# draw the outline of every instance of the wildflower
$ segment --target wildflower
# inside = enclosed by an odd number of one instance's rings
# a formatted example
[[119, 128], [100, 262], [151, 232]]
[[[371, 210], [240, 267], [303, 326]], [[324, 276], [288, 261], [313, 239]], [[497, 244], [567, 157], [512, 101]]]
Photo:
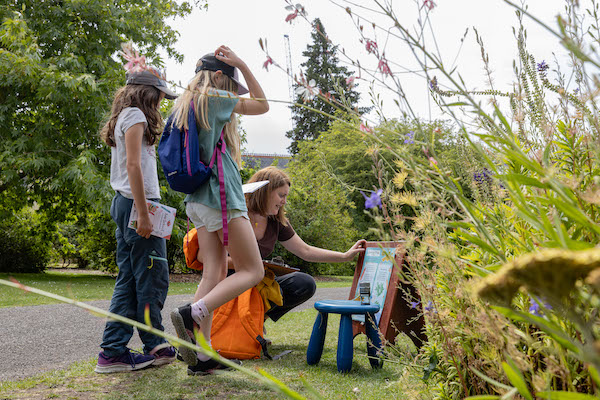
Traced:
[[410, 308], [412, 309], [416, 309], [420, 303], [420, 301], [412, 301], [414, 302], [410, 302]]
[[304, 77], [302, 84], [298, 86], [295, 90], [297, 94], [301, 96], [305, 102], [312, 100], [316, 96], [317, 90], [316, 86], [316, 82], [313, 78], [309, 82], [305, 82]]
[[435, 6], [435, 2], [434, 4], [433, 0], [424, 0], [423, 5], [429, 9], [430, 10], [432, 10]]
[[537, 69], [540, 74], [541, 75], [545, 77], [548, 69], [549, 69], [549, 66], [545, 61], [541, 61], [543, 62], [537, 64]]
[[286, 16], [285, 21], [286, 22], [290, 22], [295, 19], [298, 15], [298, 10], [295, 10], [294, 12]]
[[391, 71], [388, 64], [386, 60], [382, 58], [379, 62], [378, 67], [378, 68], [383, 75], [391, 75]]
[[372, 132], [373, 134], [373, 129], [369, 127], [364, 123], [361, 123], [359, 128], [362, 132], [371, 134]]
[[[538, 316], [543, 316], [543, 311], [541, 310], [541, 306], [539, 302], [534, 297], [530, 297], [530, 306], [528, 311], [532, 314]], [[543, 305], [546, 309], [550, 310], [553, 308], [547, 303], [545, 301]]]
[[382, 207], [381, 197], [380, 197], [382, 193], [382, 189], [380, 189], [375, 192], [373, 192], [368, 198], [361, 190], [361, 193], [365, 199], [365, 208], [369, 209], [371, 208]]
[[407, 138], [405, 139], [404, 144], [414, 144], [414, 138], [415, 134], [414, 131], [409, 131], [406, 135]]
[[268, 66], [272, 64], [274, 64], [274, 62], [270, 56], [267, 56], [267, 60], [263, 63], [263, 68], [267, 70], [268, 72]]
[[441, 133], [441, 129], [439, 127], [435, 127], [437, 128], [434, 128], [433, 132], [436, 134], [440, 134]]
[[369, 53], [374, 53], [376, 52], [378, 47], [376, 42], [375, 42], [371, 40], [367, 39], [366, 44], [366, 49], [368, 52]]
[[432, 311], [435, 312], [435, 308], [432, 301], [430, 300], [429, 299], [427, 306], [425, 307], [424, 308], [425, 311], [432, 312]]
[[346, 79], [346, 85], [349, 87], [351, 87], [355, 85], [354, 82], [356, 78], [355, 76], [351, 76]]
[[121, 44], [122, 51], [120, 53], [123, 58], [128, 61], [124, 67], [129, 73], [133, 73], [140, 72], [147, 69], [146, 63], [145, 56], [140, 56], [138, 51], [133, 49], [133, 44], [130, 42]]
[[427, 159], [429, 160], [431, 164], [437, 165], [438, 164], [436, 160], [432, 157], [431, 156]]
[[408, 177], [408, 173], [406, 172], [400, 172], [396, 174], [393, 179], [393, 182], [398, 189], [402, 189], [403, 188], [407, 177]]
[[436, 91], [434, 90], [439, 90], [438, 87], [437, 77], [436, 79], [435, 75], [431, 80], [429, 84], [430, 89]]
[[412, 192], [406, 191], [402, 193], [397, 193], [393, 195], [390, 199], [390, 200], [393, 204], [404, 205], [415, 207], [418, 205], [418, 201], [416, 197]]

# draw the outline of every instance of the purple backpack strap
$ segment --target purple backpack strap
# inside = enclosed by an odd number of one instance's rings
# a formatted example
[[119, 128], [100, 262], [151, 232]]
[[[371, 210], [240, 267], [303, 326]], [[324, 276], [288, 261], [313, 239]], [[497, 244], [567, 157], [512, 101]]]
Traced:
[[223, 236], [223, 245], [228, 247], [228, 231], [227, 212], [226, 197], [224, 179], [224, 173], [222, 163], [222, 155], [226, 150], [226, 144], [224, 138], [224, 129], [223, 129], [218, 143], [216, 147], [209, 165], [212, 169], [216, 159], [219, 178], [220, 193], [221, 205], [222, 216]]

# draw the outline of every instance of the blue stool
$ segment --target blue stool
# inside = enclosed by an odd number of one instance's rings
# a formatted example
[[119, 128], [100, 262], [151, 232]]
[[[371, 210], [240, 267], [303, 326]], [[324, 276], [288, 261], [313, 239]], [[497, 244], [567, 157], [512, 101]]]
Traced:
[[359, 301], [347, 300], [326, 300], [316, 302], [314, 306], [319, 311], [314, 324], [307, 351], [307, 364], [314, 365], [319, 362], [322, 354], [326, 332], [328, 316], [329, 313], [341, 314], [337, 352], [337, 368], [339, 372], [349, 372], [352, 366], [353, 354], [353, 339], [352, 314], [361, 314], [365, 316], [366, 332], [368, 340], [367, 343], [367, 351], [372, 368], [380, 368], [384, 362], [380, 359], [379, 354], [382, 348], [382, 343], [375, 322], [375, 315], [379, 310], [379, 306], [375, 304], [371, 305], [362, 305]]

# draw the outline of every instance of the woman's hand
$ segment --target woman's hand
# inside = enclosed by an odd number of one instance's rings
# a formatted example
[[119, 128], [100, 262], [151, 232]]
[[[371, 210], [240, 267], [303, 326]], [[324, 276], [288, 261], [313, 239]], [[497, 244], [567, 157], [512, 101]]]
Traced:
[[364, 252], [366, 248], [366, 240], [362, 239], [360, 239], [346, 252], [344, 254], [348, 262], [354, 259], [357, 254], [364, 253]]
[[215, 50], [215, 56], [218, 60], [223, 62], [234, 67], [236, 67], [241, 70], [245, 63], [227, 46], [222, 45]]

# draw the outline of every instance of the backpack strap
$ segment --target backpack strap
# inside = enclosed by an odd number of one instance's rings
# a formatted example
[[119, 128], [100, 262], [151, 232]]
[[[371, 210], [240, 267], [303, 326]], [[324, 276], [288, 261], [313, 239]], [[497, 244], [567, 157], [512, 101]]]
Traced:
[[224, 172], [222, 162], [222, 154], [224, 154], [226, 150], [226, 143], [224, 139], [224, 127], [223, 129], [219, 141], [218, 141], [209, 165], [210, 168], [212, 168], [214, 164], [216, 158], [219, 179], [220, 193], [221, 206], [222, 216], [223, 238], [223, 245], [226, 246], [228, 245], [228, 233], [227, 210], [226, 197], [224, 179]]

